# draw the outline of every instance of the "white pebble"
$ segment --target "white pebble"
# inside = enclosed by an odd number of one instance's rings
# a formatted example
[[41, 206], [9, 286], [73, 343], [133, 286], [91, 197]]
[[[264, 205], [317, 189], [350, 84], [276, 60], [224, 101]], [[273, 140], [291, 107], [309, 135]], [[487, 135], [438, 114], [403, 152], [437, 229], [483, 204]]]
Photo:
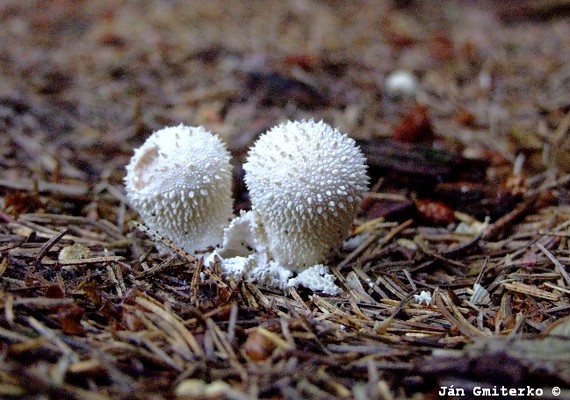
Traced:
[[398, 70], [391, 73], [386, 79], [385, 84], [385, 88], [387, 92], [390, 96], [396, 97], [400, 97], [407, 96], [413, 97], [417, 94], [419, 86], [417, 78], [411, 73], [407, 71], [403, 70]]

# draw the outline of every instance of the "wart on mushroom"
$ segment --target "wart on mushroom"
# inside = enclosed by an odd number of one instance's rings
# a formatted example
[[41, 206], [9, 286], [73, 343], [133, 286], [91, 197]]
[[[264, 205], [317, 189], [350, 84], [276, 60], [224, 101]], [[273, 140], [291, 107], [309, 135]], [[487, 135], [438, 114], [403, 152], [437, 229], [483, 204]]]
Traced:
[[223, 231], [232, 215], [231, 178], [230, 154], [219, 138], [201, 127], [190, 127], [182, 125], [164, 128], [151, 135], [141, 147], [137, 149], [126, 168], [125, 184], [127, 197], [132, 206], [138, 211], [147, 226], [162, 236], [171, 240], [189, 253], [222, 243]]

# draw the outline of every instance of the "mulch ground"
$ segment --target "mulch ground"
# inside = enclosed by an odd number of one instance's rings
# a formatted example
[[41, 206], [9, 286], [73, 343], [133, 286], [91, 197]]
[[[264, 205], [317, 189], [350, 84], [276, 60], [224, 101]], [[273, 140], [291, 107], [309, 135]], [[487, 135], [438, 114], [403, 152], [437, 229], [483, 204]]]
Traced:
[[[477, 1], [221, 1], [4, 1], [0, 7], [0, 397], [36, 399], [311, 398], [453, 398], [464, 390], [467, 398], [476, 395], [478, 388], [543, 390], [543, 398], [570, 397], [570, 63], [570, 5], [562, 0], [503, 2]], [[228, 280], [190, 256], [159, 254], [147, 234], [128, 223], [139, 218], [126, 202], [122, 182], [124, 167], [134, 151], [152, 131], [175, 124], [203, 125], [224, 138], [234, 156], [236, 211], [249, 208], [241, 165], [255, 137], [282, 120], [307, 118], [323, 119], [357, 139], [368, 159], [371, 187], [350, 235], [364, 239], [339, 253], [330, 265], [345, 293], [333, 297], [301, 289], [271, 290], [247, 282]], [[409, 70], [419, 81], [416, 95], [396, 97], [386, 91], [385, 80], [395, 70]], [[432, 304], [416, 302], [422, 290], [432, 294]]]

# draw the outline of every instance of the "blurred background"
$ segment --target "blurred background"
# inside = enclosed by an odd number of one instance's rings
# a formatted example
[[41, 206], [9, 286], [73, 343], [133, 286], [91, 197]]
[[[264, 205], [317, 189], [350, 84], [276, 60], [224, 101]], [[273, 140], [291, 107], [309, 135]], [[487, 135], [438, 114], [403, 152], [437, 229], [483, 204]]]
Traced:
[[568, 172], [567, 130], [570, 123], [570, 25], [567, 18], [570, 7], [566, 1], [441, 1], [319, 0], [258, 1], [254, 0], [160, 1], [4, 0], [0, 6], [0, 164], [3, 180], [30, 178], [48, 181], [75, 180], [94, 183], [103, 179], [118, 184], [132, 150], [153, 131], [169, 124], [203, 125], [221, 135], [235, 155], [244, 154], [255, 137], [284, 118], [322, 118], [360, 140], [371, 142], [390, 137], [406, 143], [427, 142], [469, 157], [512, 163], [518, 154], [525, 154], [525, 167], [537, 172], [553, 166]]

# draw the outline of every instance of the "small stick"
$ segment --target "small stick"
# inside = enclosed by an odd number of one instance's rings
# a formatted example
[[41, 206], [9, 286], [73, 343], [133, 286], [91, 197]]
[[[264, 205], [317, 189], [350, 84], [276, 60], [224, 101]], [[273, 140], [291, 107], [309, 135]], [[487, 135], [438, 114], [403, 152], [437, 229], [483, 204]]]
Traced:
[[172, 242], [171, 240], [164, 237], [158, 233], [152, 230], [145, 225], [135, 220], [128, 221], [128, 227], [132, 229], [134, 228], [144, 233], [148, 236], [155, 241], [159, 242], [173, 250], [177, 255], [191, 263], [196, 263], [197, 259], [184, 250], [179, 246]]
[[339, 269], [341, 269], [348, 264], [356, 259], [360, 255], [370, 246], [375, 242], [378, 241], [378, 244], [383, 245], [387, 243], [399, 233], [409, 227], [414, 221], [410, 219], [395, 227], [383, 237], [381, 239], [379, 234], [374, 234], [363, 243], [356, 249], [345, 258], [338, 266]]
[[42, 246], [39, 251], [35, 258], [34, 263], [35, 267], [37, 268], [43, 258], [52, 247], [64, 236], [69, 232], [69, 228], [65, 228], [59, 232]]
[[537, 243], [537, 247], [553, 262], [557, 270], [562, 276], [566, 282], [566, 284], [570, 286], [570, 277], [563, 264], [559, 262], [551, 252], [544, 247], [541, 243]]

